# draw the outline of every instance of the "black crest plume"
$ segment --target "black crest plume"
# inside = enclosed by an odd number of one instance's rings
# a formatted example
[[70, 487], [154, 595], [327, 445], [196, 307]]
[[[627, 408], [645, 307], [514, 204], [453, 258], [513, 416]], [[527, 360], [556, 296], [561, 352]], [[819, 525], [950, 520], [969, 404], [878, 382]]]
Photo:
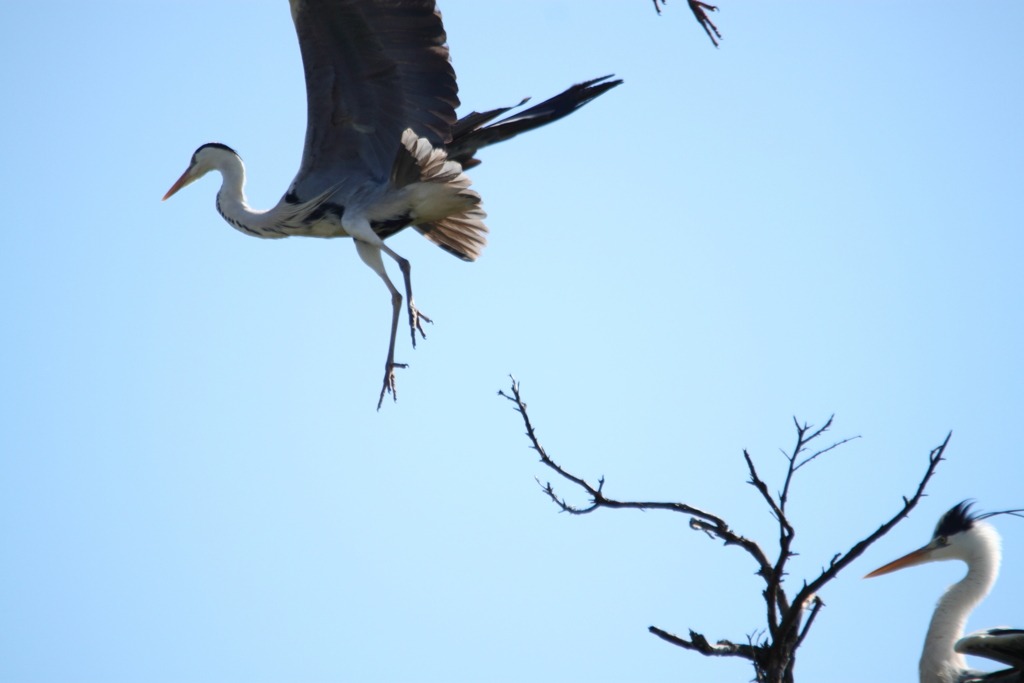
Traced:
[[976, 513], [971, 511], [974, 502], [968, 499], [957, 504], [943, 515], [936, 527], [933, 537], [948, 536], [967, 531], [973, 528], [975, 522], [999, 515], [1005, 514], [1024, 518], [1024, 509], [1007, 510], [984, 513]]

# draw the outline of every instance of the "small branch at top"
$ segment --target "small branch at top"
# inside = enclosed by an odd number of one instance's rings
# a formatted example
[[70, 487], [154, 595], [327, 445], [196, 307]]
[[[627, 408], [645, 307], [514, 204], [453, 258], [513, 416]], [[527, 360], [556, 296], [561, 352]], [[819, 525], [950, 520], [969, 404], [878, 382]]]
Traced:
[[[718, 11], [718, 7], [696, 0], [687, 0], [690, 8], [698, 22], [704, 30], [715, 47], [719, 47], [718, 41], [722, 39], [720, 32], [707, 15], [707, 11], [713, 12]], [[657, 13], [661, 15], [661, 7], [666, 5], [666, 0], [652, 0]]]
[[699, 24], [703, 27], [706, 33], [713, 44], [717, 49], [719, 46], [718, 40], [723, 38], [715, 25], [706, 14], [705, 10], [712, 11], [718, 11], [718, 7], [696, 0], [688, 0], [690, 8]]

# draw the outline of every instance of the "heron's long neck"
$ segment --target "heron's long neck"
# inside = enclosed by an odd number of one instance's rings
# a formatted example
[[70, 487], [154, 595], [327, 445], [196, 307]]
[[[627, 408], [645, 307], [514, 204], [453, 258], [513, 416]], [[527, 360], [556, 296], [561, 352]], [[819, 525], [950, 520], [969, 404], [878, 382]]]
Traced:
[[247, 203], [244, 192], [245, 178], [245, 171], [243, 163], [237, 156], [230, 155], [216, 167], [222, 174], [222, 185], [217, 195], [217, 210], [227, 222], [237, 229], [247, 234], [268, 238], [276, 238], [285, 236], [281, 231], [274, 229], [272, 217], [266, 212], [252, 210]]
[[949, 587], [939, 601], [930, 623], [920, 664], [920, 683], [952, 683], [959, 672], [967, 669], [964, 657], [953, 650], [954, 644], [962, 637], [969, 615], [990, 591], [997, 577], [1001, 555], [998, 536], [990, 528], [977, 530], [976, 544], [967, 560], [968, 574], [959, 582]]

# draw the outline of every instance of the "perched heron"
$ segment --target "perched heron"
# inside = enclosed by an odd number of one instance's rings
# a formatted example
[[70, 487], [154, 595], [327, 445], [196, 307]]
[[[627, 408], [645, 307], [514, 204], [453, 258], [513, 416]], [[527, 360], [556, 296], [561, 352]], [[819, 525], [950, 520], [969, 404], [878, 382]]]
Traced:
[[303, 61], [307, 94], [307, 129], [300, 169], [283, 198], [270, 211], [251, 210], [244, 195], [245, 171], [240, 157], [228, 146], [215, 142], [197, 148], [186, 171], [165, 195], [164, 200], [212, 170], [220, 171], [223, 179], [216, 205], [221, 216], [239, 231], [257, 237], [274, 239], [297, 235], [316, 237], [352, 237], [360, 258], [383, 279], [391, 295], [393, 312], [385, 375], [377, 410], [388, 392], [397, 398], [394, 369], [407, 366], [394, 360], [395, 343], [403, 296], [388, 277], [380, 252], [394, 259], [402, 270], [413, 347], [427, 317], [418, 311], [413, 301], [409, 262], [386, 245], [384, 240], [410, 225], [441, 248], [465, 261], [475, 261], [486, 243], [481, 200], [463, 171], [480, 163], [473, 155], [483, 147], [557, 120], [621, 83], [608, 76], [578, 84], [543, 103], [496, 122], [511, 106], [455, 118], [460, 101], [441, 18], [433, 0], [289, 0]]
[[[997, 577], [1001, 558], [1000, 537], [993, 527], [982, 520], [1001, 514], [1020, 515], [1024, 510], [1014, 510], [986, 513], [971, 513], [971, 502], [965, 501], [955, 506], [941, 517], [929, 544], [872, 572], [863, 578], [879, 576], [907, 567], [942, 560], [961, 560], [967, 564], [968, 570], [965, 578], [948, 588], [938, 602], [927, 633], [919, 667], [921, 683], [1024, 683], [1024, 629], [995, 628], [976, 632], [964, 637], [963, 632], [969, 615], [990, 591]], [[964, 653], [994, 660], [1011, 668], [989, 673], [967, 669]]]

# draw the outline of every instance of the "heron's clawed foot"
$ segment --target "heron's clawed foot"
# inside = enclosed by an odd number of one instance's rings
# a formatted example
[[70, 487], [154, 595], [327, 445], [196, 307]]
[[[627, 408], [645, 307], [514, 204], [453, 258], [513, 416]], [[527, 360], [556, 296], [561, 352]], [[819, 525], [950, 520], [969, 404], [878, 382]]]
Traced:
[[394, 370], [397, 368], [408, 368], [407, 364], [389, 361], [386, 366], [386, 371], [383, 384], [378, 403], [377, 410], [379, 411], [382, 405], [386, 393], [392, 394], [394, 402], [397, 402], [397, 391]]
[[415, 349], [416, 345], [416, 333], [418, 330], [420, 334], [425, 340], [426, 336], [422, 324], [424, 321], [432, 324], [432, 320], [417, 309], [411, 298], [409, 300], [408, 311], [412, 340], [412, 344]]

